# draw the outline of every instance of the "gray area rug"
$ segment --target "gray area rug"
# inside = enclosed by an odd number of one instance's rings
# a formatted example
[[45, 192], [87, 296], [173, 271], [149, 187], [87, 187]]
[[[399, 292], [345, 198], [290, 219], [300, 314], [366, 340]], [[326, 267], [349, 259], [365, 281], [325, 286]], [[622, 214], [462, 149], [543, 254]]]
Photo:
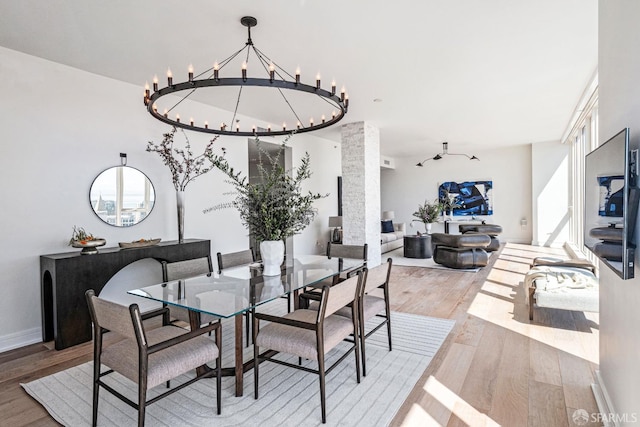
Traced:
[[[384, 426], [388, 425], [454, 326], [455, 321], [394, 312], [392, 316], [393, 351], [388, 352], [386, 328], [382, 328], [367, 340], [367, 361], [368, 375], [356, 384], [354, 357], [348, 357], [327, 376], [327, 425], [342, 426]], [[244, 375], [244, 397], [234, 397], [234, 380], [229, 377], [223, 378], [222, 414], [218, 416], [215, 409], [215, 380], [202, 380], [148, 407], [146, 421], [147, 426], [243, 426], [250, 425], [273, 426], [312, 426], [321, 425], [318, 376], [272, 363], [264, 363], [260, 369], [260, 397], [256, 401], [253, 396], [253, 370]], [[92, 361], [79, 366], [21, 385], [33, 397], [59, 422], [67, 427], [91, 425]], [[134, 426], [137, 421], [137, 412], [102, 389], [100, 395], [98, 426]], [[117, 388], [135, 400], [135, 385], [123, 377], [112, 373], [113, 382]], [[226, 342], [232, 342], [233, 325], [223, 324], [225, 350], [224, 357], [231, 358], [232, 348]], [[329, 354], [328, 361], [340, 356], [335, 350]], [[250, 346], [244, 354], [253, 353]], [[153, 397], [155, 388], [148, 394]], [[282, 354], [283, 359], [292, 358]], [[182, 381], [189, 377], [184, 374]]]
[[[439, 269], [456, 272], [479, 272], [481, 268], [457, 269], [449, 268], [434, 262], [432, 258], [423, 259], [411, 258], [404, 258], [404, 248], [399, 248], [382, 255], [382, 260], [386, 260], [387, 258], [391, 257], [393, 261], [393, 265]], [[490, 257], [492, 252], [487, 252]]]

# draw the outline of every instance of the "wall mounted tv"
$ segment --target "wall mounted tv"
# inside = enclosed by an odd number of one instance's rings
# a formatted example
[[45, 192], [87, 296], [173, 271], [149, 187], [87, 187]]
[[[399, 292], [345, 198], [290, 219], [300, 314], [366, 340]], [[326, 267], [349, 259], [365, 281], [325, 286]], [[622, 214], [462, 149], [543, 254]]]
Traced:
[[601, 261], [624, 279], [634, 278], [634, 254], [635, 250], [634, 233], [636, 224], [640, 191], [636, 186], [635, 165], [631, 166], [629, 146], [629, 129], [626, 128], [585, 156], [584, 235], [585, 246], [595, 254]]
[[493, 183], [489, 180], [479, 180], [475, 181], [470, 181], [458, 182], [450, 181], [441, 183], [438, 190], [438, 197], [441, 201], [448, 196], [450, 200], [456, 203], [458, 207], [454, 208], [452, 214], [458, 216], [493, 215]]

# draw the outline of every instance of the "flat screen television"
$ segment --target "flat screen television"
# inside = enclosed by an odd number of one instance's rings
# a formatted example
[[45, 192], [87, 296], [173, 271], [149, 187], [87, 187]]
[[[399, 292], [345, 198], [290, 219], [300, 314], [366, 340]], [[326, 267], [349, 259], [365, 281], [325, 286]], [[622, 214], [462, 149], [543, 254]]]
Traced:
[[631, 168], [629, 141], [629, 129], [625, 128], [593, 151], [587, 154], [585, 158], [584, 234], [585, 246], [597, 256], [603, 263], [624, 279], [634, 278], [634, 254], [635, 250], [634, 233], [636, 223], [640, 190], [636, 187], [635, 166]]

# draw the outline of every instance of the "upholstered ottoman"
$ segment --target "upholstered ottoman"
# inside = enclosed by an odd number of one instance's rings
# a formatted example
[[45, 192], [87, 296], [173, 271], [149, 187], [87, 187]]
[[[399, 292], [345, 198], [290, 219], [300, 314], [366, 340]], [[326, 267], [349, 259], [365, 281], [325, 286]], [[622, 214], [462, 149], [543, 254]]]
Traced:
[[500, 243], [497, 236], [502, 233], [502, 226], [493, 224], [466, 225], [462, 224], [464, 225], [459, 225], [459, 230], [461, 234], [471, 233], [482, 234], [488, 235], [491, 239], [491, 243], [484, 249], [489, 252], [498, 250], [500, 246]]
[[453, 235], [441, 233], [434, 233], [431, 235], [432, 241], [434, 262], [445, 266], [451, 268], [461, 269], [483, 267], [487, 265], [488, 259], [488, 255], [485, 249], [492, 242], [488, 235], [474, 233], [457, 235]]
[[619, 262], [622, 261], [623, 249], [623, 229], [614, 227], [598, 227], [590, 230], [589, 234], [590, 236], [601, 240], [601, 242], [596, 243], [593, 248], [594, 253], [601, 257], [611, 261], [615, 261]]

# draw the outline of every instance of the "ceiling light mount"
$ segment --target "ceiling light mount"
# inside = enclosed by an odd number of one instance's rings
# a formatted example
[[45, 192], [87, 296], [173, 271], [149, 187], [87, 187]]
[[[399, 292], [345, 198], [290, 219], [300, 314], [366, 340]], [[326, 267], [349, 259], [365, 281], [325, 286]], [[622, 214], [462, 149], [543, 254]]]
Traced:
[[[247, 28], [248, 38], [244, 46], [223, 61], [195, 76], [192, 65], [188, 69], [188, 81], [174, 84], [172, 70], [167, 70], [167, 87], [159, 88], [157, 76], [153, 80], [153, 91], [146, 83], [144, 94], [144, 103], [149, 113], [156, 119], [173, 126], [189, 130], [220, 135], [245, 136], [269, 136], [288, 135], [294, 130], [298, 133], [309, 132], [328, 127], [340, 121], [348, 111], [349, 97], [344, 88], [336, 95], [336, 82], [331, 82], [331, 90], [322, 89], [320, 75], [316, 76], [315, 85], [302, 84], [299, 68], [294, 77], [254, 46], [251, 36], [251, 28], [257, 26], [257, 18], [246, 16], [239, 21]], [[248, 87], [259, 87], [270, 88], [279, 92], [289, 113], [289, 124], [293, 117], [294, 126], [287, 127], [287, 118], [281, 121], [282, 125], [273, 128], [269, 124], [266, 129], [253, 125], [251, 129], [241, 130], [236, 120], [241, 103], [242, 91]], [[197, 91], [204, 88], [213, 88], [234, 87], [238, 89], [233, 116], [230, 120], [224, 121], [217, 120], [212, 123], [220, 122], [220, 126], [209, 126], [209, 121], [197, 122], [192, 118], [182, 121], [178, 112], [173, 113], [179, 105]], [[318, 111], [316, 118], [312, 117], [307, 121], [302, 120], [294, 107], [293, 103], [286, 95], [287, 91], [295, 91], [306, 95], [305, 98], [316, 97], [325, 102], [319, 104], [323, 106], [330, 105], [327, 110]], [[222, 69], [244, 51], [246, 55], [241, 68], [241, 77], [221, 77]], [[259, 65], [255, 69], [263, 71], [265, 77], [251, 77], [246, 73], [252, 52]], [[177, 102], [168, 102], [172, 97], [164, 98], [162, 102], [167, 102], [167, 107], [160, 113], [157, 105], [161, 98], [172, 95], [180, 95]], [[226, 123], [236, 124], [235, 129]]]
[[480, 159], [474, 155], [451, 153], [448, 152], [448, 142], [442, 142], [443, 146], [442, 153], [436, 154], [434, 157], [428, 158], [416, 164], [417, 167], [423, 167], [425, 162], [429, 161], [430, 160], [439, 160], [443, 158], [443, 156], [447, 155], [464, 156], [471, 160], [477, 160], [479, 161]]

